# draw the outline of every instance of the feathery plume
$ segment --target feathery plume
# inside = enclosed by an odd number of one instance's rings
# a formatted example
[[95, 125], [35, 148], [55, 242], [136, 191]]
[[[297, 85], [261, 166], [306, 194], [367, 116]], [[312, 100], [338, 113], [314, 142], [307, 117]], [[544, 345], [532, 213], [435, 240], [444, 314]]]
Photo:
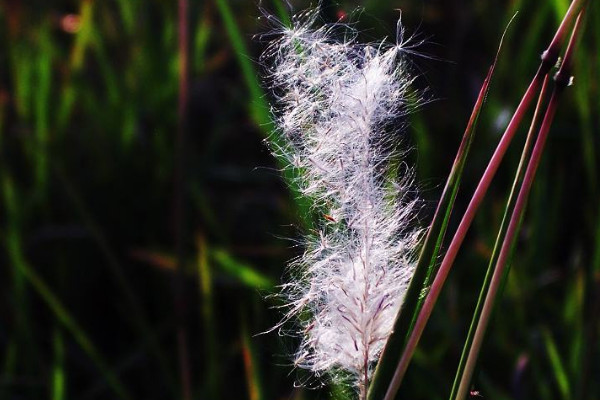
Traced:
[[398, 44], [358, 44], [355, 33], [347, 26], [343, 27], [344, 40], [335, 40], [340, 24], [315, 27], [318, 13], [310, 11], [294, 19], [293, 27], [284, 29], [281, 35], [262, 56], [271, 66], [269, 73], [278, 104], [274, 113], [278, 129], [274, 134], [283, 138], [272, 151], [295, 170], [301, 194], [310, 198], [319, 219], [317, 233], [306, 237], [305, 253], [290, 265], [297, 278], [282, 287], [290, 308], [287, 317], [311, 315], [300, 322], [302, 342], [295, 359], [296, 365], [313, 370], [317, 374], [334, 369], [347, 370], [354, 378], [361, 398], [365, 398], [372, 369], [387, 340], [414, 269], [414, 256], [420, 232], [412, 226], [417, 201], [412, 194], [412, 170], [402, 164], [406, 171], [399, 181], [390, 179], [389, 165], [397, 135], [389, 130], [409, 109], [408, 90], [412, 80], [404, 59], [403, 28], [398, 24]]

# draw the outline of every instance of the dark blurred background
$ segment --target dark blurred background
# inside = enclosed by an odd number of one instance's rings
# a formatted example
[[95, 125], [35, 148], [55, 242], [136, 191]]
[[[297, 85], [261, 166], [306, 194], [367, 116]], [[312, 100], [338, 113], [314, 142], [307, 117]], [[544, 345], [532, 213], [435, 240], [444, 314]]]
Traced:
[[[256, 335], [273, 327], [282, 317], [270, 295], [276, 291], [288, 260], [300, 251], [291, 240], [302, 232], [303, 219], [263, 140], [270, 134], [269, 94], [259, 77], [265, 73], [257, 59], [267, 43], [259, 36], [270, 29], [258, 8], [282, 18], [291, 11], [284, 1], [212, 0], [1, 0], [0, 19], [0, 399], [326, 399], [336, 395], [336, 389], [320, 385], [290, 365], [297, 343], [274, 333]], [[590, 399], [600, 397], [599, 297], [600, 269], [600, 209], [598, 179], [600, 5], [593, 1], [577, 55], [574, 86], [564, 94], [532, 194], [512, 268], [483, 349], [472, 389], [485, 399]], [[407, 157], [416, 165], [419, 185], [425, 202], [421, 217], [424, 226], [429, 222], [478, 92], [510, 17], [520, 11], [509, 29], [465, 173], [455, 212], [462, 213], [504, 127], [537, 67], [540, 57], [568, 6], [569, 1], [332, 1], [322, 0], [322, 19], [356, 21], [364, 41], [394, 37], [399, 8], [407, 30], [426, 40], [413, 58], [418, 86], [433, 100], [411, 116], [402, 144], [413, 149]], [[400, 392], [403, 399], [447, 399], [524, 138], [522, 131], [513, 144], [459, 257]], [[310, 2], [292, 1], [294, 11], [303, 10]], [[313, 389], [295, 387], [294, 382], [309, 380]]]

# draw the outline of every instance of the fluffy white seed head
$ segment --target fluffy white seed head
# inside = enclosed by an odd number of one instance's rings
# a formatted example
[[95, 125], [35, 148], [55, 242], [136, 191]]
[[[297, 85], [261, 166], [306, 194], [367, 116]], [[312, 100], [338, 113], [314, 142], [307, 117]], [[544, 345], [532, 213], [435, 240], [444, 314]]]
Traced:
[[339, 24], [314, 28], [317, 13], [309, 13], [300, 18], [273, 43], [263, 57], [272, 66], [269, 72], [278, 103], [275, 112], [279, 134], [284, 143], [274, 149], [276, 155], [285, 159], [290, 167], [296, 169], [300, 192], [311, 199], [319, 219], [317, 233], [306, 238], [306, 251], [292, 266], [295, 280], [285, 284], [283, 291], [289, 302], [288, 318], [297, 315], [311, 315], [301, 321], [302, 344], [296, 356], [296, 364], [319, 373], [334, 368], [347, 370], [356, 376], [359, 387], [364, 391], [373, 366], [390, 334], [414, 268], [414, 254], [420, 234], [412, 227], [416, 203], [412, 191], [412, 172], [408, 167], [400, 180], [391, 180], [389, 167], [397, 134], [389, 129], [408, 109], [407, 95], [412, 79], [407, 70], [401, 45], [362, 45], [348, 29], [344, 40], [336, 40], [333, 30], [339, 30]]

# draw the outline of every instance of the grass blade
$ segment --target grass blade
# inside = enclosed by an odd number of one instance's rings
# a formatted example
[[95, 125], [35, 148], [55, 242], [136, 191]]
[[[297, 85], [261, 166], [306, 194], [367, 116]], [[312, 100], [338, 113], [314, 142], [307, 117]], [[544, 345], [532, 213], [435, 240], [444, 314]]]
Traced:
[[571, 399], [571, 384], [567, 374], [564, 362], [560, 356], [557, 345], [548, 329], [542, 330], [544, 343], [552, 371], [560, 394], [562, 399], [567, 400]]
[[[240, 29], [236, 23], [235, 16], [231, 8], [228, 0], [216, 0], [217, 6], [234, 51], [246, 85], [250, 94], [249, 105], [249, 114], [252, 118], [254, 122], [261, 130], [264, 137], [268, 139], [275, 148], [284, 148], [285, 145], [279, 135], [270, 135], [274, 128], [273, 120], [271, 119], [270, 108], [266, 100], [265, 93], [261, 86], [251, 58]], [[298, 209], [298, 214], [307, 229], [312, 226], [309, 200], [305, 196], [301, 196], [295, 183], [295, 176], [294, 172], [280, 161], [280, 165], [285, 180], [292, 192], [292, 197]], [[284, 13], [283, 7], [279, 7], [278, 12]]]
[[240, 282], [249, 287], [259, 289], [273, 289], [275, 286], [275, 282], [270, 278], [263, 275], [257, 271], [251, 266], [235, 258], [229, 253], [222, 249], [211, 249], [210, 255], [214, 260], [225, 272], [234, 277]]
[[559, 52], [565, 38], [584, 4], [586, 0], [574, 0], [549, 45], [542, 55], [542, 61], [534, 77], [522, 98], [507, 127], [475, 191], [450, 244], [437, 274], [427, 295], [404, 349], [385, 399], [390, 400], [394, 397], [411, 360], [424, 329], [430, 316], [459, 250], [488, 189], [512, 140], [518, 129], [532, 100], [542, 83], [544, 78], [557, 61]]
[[231, 43], [246, 85], [250, 94], [249, 107], [249, 113], [253, 120], [266, 136], [270, 133], [273, 127], [270, 115], [270, 109], [265, 99], [265, 94], [259, 83], [254, 66], [241, 31], [236, 21], [234, 13], [230, 5], [229, 0], [215, 0], [226, 31]]

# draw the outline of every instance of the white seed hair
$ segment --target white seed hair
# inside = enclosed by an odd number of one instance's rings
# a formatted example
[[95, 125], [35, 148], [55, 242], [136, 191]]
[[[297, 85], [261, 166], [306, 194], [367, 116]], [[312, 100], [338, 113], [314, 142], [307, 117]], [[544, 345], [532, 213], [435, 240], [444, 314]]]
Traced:
[[389, 159], [399, 155], [392, 150], [398, 133], [389, 130], [409, 110], [408, 91], [413, 79], [408, 72], [401, 43], [394, 45], [359, 44], [351, 29], [345, 27], [345, 38], [341, 41], [334, 38], [341, 24], [316, 27], [317, 12], [309, 12], [297, 18], [265, 52], [262, 59], [270, 65], [269, 74], [278, 103], [274, 111], [277, 124], [278, 146], [271, 145], [275, 154], [284, 159], [289, 167], [295, 169], [300, 193], [311, 199], [316, 214], [320, 215], [317, 233], [306, 238], [304, 254], [290, 265], [297, 279], [282, 286], [290, 308], [285, 320], [300, 315], [302, 343], [294, 359], [297, 366], [313, 370], [317, 375], [335, 368], [352, 373], [363, 398], [374, 365], [391, 333], [394, 321], [413, 273], [415, 251], [421, 232], [413, 227], [416, 203], [412, 185], [412, 169], [407, 168], [400, 180], [390, 181]]

